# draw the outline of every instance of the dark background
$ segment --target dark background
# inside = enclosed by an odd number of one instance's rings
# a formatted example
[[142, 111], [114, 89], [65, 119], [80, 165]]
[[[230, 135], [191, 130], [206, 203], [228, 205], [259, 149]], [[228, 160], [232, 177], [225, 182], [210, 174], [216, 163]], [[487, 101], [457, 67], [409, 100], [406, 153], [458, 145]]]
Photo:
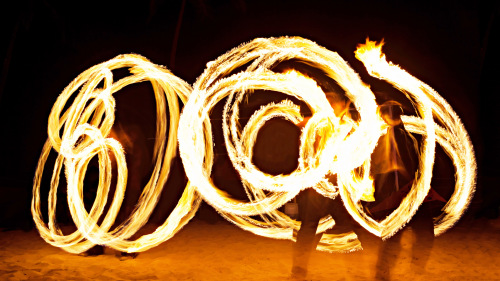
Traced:
[[[136, 53], [145, 56], [154, 63], [167, 66], [177, 76], [192, 84], [203, 71], [207, 63], [234, 47], [258, 37], [285, 36], [302, 36], [340, 54], [376, 92], [393, 91], [390, 87], [369, 76], [360, 62], [356, 60], [353, 53], [357, 45], [369, 37], [374, 40], [386, 40], [384, 51], [389, 59], [432, 87], [448, 101], [461, 118], [470, 135], [475, 148], [478, 164], [478, 186], [469, 214], [493, 217], [498, 216], [498, 190], [500, 145], [500, 116], [497, 109], [500, 91], [497, 81], [498, 73], [500, 33], [499, 5], [468, 1], [256, 1], [233, 0], [229, 1], [180, 0], [176, 1], [158, 0], [128, 2], [80, 1], [47, 1], [14, 1], [1, 9], [1, 45], [0, 116], [1, 124], [0, 143], [0, 227], [29, 228], [31, 224], [30, 206], [32, 183], [37, 161], [47, 134], [47, 121], [51, 108], [60, 92], [79, 74], [90, 67], [124, 53]], [[147, 112], [153, 108], [152, 94], [145, 98], [125, 94], [116, 111], [128, 107], [135, 108], [135, 116], [148, 120], [155, 117]], [[220, 185], [237, 183], [238, 179], [218, 171], [222, 174]], [[177, 185], [184, 181], [181, 163], [177, 159], [174, 174], [178, 175]], [[164, 208], [159, 217], [164, 217], [169, 211]]]

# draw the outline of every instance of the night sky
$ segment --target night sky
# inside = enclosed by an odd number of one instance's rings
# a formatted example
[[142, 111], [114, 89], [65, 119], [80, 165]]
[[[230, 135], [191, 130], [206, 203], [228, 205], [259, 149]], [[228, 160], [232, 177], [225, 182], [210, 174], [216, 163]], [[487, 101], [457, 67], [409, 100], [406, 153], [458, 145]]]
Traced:
[[[2, 62], [0, 86], [0, 119], [2, 123], [0, 158], [0, 227], [23, 227], [31, 222], [29, 211], [33, 178], [37, 161], [47, 134], [47, 121], [51, 108], [60, 92], [82, 72], [92, 66], [124, 53], [142, 54], [154, 63], [168, 67], [174, 74], [192, 84], [203, 71], [207, 63], [234, 47], [258, 37], [299, 36], [307, 38], [330, 50], [338, 52], [374, 91], [387, 92], [395, 91], [391, 87], [369, 76], [363, 66], [354, 56], [355, 47], [367, 38], [386, 41], [384, 51], [389, 59], [432, 87], [448, 101], [461, 118], [472, 139], [478, 162], [478, 188], [471, 209], [481, 211], [498, 201], [499, 164], [493, 163], [500, 157], [500, 131], [498, 111], [500, 88], [495, 82], [498, 72], [495, 68], [500, 61], [497, 53], [500, 37], [499, 4], [479, 4], [475, 1], [402, 1], [246, 1], [242, 0], [222, 1], [186, 0], [168, 1], [164, 0], [106, 3], [99, 1], [16, 1], [1, 9], [1, 33], [0, 58]], [[146, 110], [153, 103], [150, 97], [142, 101], [133, 99], [134, 107]], [[175, 46], [176, 31], [179, 38]]]

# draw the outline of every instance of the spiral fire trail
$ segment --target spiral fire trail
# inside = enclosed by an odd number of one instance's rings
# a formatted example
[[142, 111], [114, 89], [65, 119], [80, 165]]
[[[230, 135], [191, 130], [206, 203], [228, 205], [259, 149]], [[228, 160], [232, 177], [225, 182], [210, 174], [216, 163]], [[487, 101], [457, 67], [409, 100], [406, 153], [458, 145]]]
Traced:
[[[32, 208], [33, 217], [42, 237], [49, 243], [74, 253], [84, 252], [94, 244], [106, 245], [122, 251], [135, 252], [147, 250], [170, 238], [193, 217], [202, 198], [216, 209], [223, 217], [244, 229], [266, 237], [294, 240], [293, 231], [299, 229], [300, 223], [277, 210], [304, 189], [311, 188], [330, 198], [341, 197], [347, 210], [358, 223], [377, 236], [388, 238], [405, 225], [415, 213], [430, 189], [436, 141], [441, 145], [453, 161], [456, 171], [455, 191], [435, 223], [435, 235], [441, 234], [458, 220], [468, 205], [475, 188], [476, 163], [470, 139], [461, 121], [446, 101], [434, 90], [396, 65], [386, 61], [379, 44], [369, 42], [357, 48], [356, 57], [363, 62], [371, 75], [387, 81], [409, 97], [417, 111], [417, 116], [402, 116], [407, 131], [423, 136], [420, 165], [412, 190], [396, 210], [380, 223], [364, 212], [361, 199], [373, 192], [373, 183], [369, 175], [371, 155], [380, 136], [386, 133], [387, 126], [377, 113], [375, 97], [371, 90], [338, 54], [300, 37], [265, 38], [259, 38], [231, 50], [210, 63], [192, 87], [166, 70], [137, 55], [123, 55], [93, 67], [79, 75], [59, 96], [49, 117], [48, 138], [39, 161], [34, 182]], [[114, 121], [114, 94], [126, 85], [148, 80], [153, 85], [157, 108], [157, 126], [154, 158], [155, 168], [130, 219], [110, 231], [117, 215], [126, 189], [127, 170], [123, 151], [119, 142], [108, 137]], [[239, 123], [239, 107], [246, 96], [257, 89], [280, 92], [306, 103], [313, 115], [302, 130], [298, 167], [291, 174], [274, 176], [259, 170], [252, 161], [253, 147], [261, 127], [272, 118], [283, 118], [295, 124], [303, 120], [299, 106], [288, 100], [263, 106], [253, 114], [243, 129]], [[211, 125], [209, 115], [214, 106], [226, 98], [223, 116], [224, 139], [228, 154], [242, 181], [249, 200], [237, 200], [215, 186], [211, 177], [214, 156]], [[189, 180], [181, 199], [167, 220], [152, 233], [133, 240], [129, 240], [146, 222], [153, 210], [168, 176], [171, 160], [175, 153], [177, 139], [185, 170]], [[278, 62], [296, 59], [320, 70], [340, 85], [361, 116], [355, 121], [348, 116], [336, 117], [323, 92], [314, 80], [294, 71], [280, 73], [272, 70]], [[55, 210], [60, 172], [64, 165], [67, 182], [68, 204], [78, 231], [64, 236], [55, 223]], [[47, 227], [40, 213], [40, 183], [47, 157], [53, 148], [58, 154], [52, 177], [49, 199], [49, 221]], [[89, 160], [97, 156], [99, 160], [99, 187], [93, 206], [88, 213], [83, 205], [83, 181]], [[340, 235], [324, 235], [317, 249], [328, 251], [349, 251], [361, 248], [353, 232]], [[110, 153], [114, 154], [118, 169], [117, 186], [108, 213], [102, 218], [111, 183]], [[111, 70], [128, 67], [131, 75], [114, 82]], [[335, 223], [330, 216], [321, 220], [318, 232], [331, 228]], [[337, 187], [326, 179], [329, 174], [337, 174]], [[180, 116], [177, 96], [186, 104]], [[63, 113], [67, 102], [78, 90], [73, 102]], [[323, 144], [316, 149], [313, 142], [320, 136]], [[164, 143], [167, 132], [167, 105], [169, 114], [168, 142]], [[360, 166], [365, 173], [353, 173]]]
[[[95, 66], [81, 74], [65, 88], [54, 105], [50, 114], [48, 131], [49, 137], [45, 144], [38, 164], [33, 186], [32, 214], [37, 227], [43, 239], [55, 246], [61, 247], [68, 252], [77, 253], [84, 252], [95, 244], [106, 245], [121, 251], [134, 252], [143, 251], [155, 246], [171, 237], [193, 217], [200, 201], [193, 187], [188, 183], [178, 204], [167, 220], [151, 234], [145, 235], [134, 241], [128, 239], [146, 223], [154, 208], [170, 171], [170, 163], [176, 152], [176, 138], [179, 113], [178, 97], [185, 102], [191, 91], [191, 87], [166, 69], [153, 64], [141, 56], [135, 55], [121, 55], [109, 61]], [[154, 154], [154, 170], [130, 218], [114, 229], [110, 230], [117, 216], [125, 192], [127, 176], [127, 169], [124, 152], [119, 142], [108, 137], [114, 121], [114, 94], [124, 87], [147, 80], [152, 84], [156, 100], [157, 120]], [[78, 230], [68, 235], [63, 235], [55, 222], [55, 210], [60, 173], [64, 164], [67, 182], [68, 206]], [[48, 226], [43, 222], [40, 210], [40, 183], [47, 157], [53, 148], [58, 154], [53, 172], [49, 197], [49, 219]], [[97, 155], [99, 161], [99, 181], [96, 197], [90, 212], [86, 212], [83, 202], [83, 181], [89, 161]], [[111, 183], [111, 162], [109, 153], [113, 154], [117, 164], [118, 174], [116, 189], [111, 205], [101, 224], [97, 223], [103, 213]], [[131, 75], [113, 82], [112, 70], [128, 67]], [[63, 112], [67, 102], [77, 92], [76, 97], [71, 105]], [[167, 107], [170, 113], [168, 133], [166, 111]], [[164, 137], [167, 133], [170, 137], [166, 143]], [[102, 88], [97, 87], [100, 83], [104, 84]]]

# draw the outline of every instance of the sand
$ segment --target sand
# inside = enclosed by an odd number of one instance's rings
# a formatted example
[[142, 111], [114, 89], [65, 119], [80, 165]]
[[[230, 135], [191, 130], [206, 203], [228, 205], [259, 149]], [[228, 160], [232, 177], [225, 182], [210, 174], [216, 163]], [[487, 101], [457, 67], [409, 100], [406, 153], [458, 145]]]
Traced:
[[[36, 230], [26, 231], [17, 230], [0, 232], [0, 280], [195, 280], [291, 280], [290, 275], [293, 242], [269, 239], [254, 235], [224, 221], [209, 223], [196, 217], [172, 239], [151, 250], [141, 253], [134, 259], [119, 260], [114, 250], [107, 248], [104, 255], [92, 257], [71, 254], [48, 244], [41, 239]], [[392, 280], [500, 280], [500, 220], [481, 220], [464, 219], [457, 226], [436, 239], [424, 274], [417, 274], [411, 270], [411, 244], [413, 231], [405, 231], [401, 242], [403, 246], [396, 265], [392, 271]], [[379, 240], [374, 238], [365, 243], [363, 251], [345, 254], [331, 254], [317, 251], [312, 254], [307, 280], [374, 280]]]

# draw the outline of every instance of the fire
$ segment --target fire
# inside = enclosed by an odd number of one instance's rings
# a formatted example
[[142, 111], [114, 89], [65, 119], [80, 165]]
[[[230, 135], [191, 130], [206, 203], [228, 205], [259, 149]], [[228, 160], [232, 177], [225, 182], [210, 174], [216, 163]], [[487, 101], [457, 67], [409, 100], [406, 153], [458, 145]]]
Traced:
[[[134, 241], [130, 239], [146, 222], [154, 208], [170, 171], [170, 163], [176, 152], [176, 136], [179, 113], [178, 96], [185, 102], [192, 88], [186, 83], [173, 75], [166, 69], [153, 64], [141, 56], [133, 55], [121, 55], [113, 59], [95, 66], [82, 73], [64, 89], [54, 105], [49, 117], [48, 138], [45, 144], [37, 168], [33, 188], [32, 212], [34, 220], [42, 238], [49, 243], [72, 253], [84, 252], [95, 244], [107, 245], [121, 251], [136, 252], [146, 250], [157, 245], [171, 237], [192, 218], [200, 202], [193, 187], [188, 183], [181, 199], [169, 218], [151, 234], [142, 236]], [[127, 169], [124, 152], [119, 142], [110, 138], [111, 128], [114, 122], [114, 102], [113, 94], [128, 85], [148, 80], [152, 83], [157, 103], [157, 132], [154, 150], [155, 169], [141, 196], [137, 205], [130, 218], [115, 229], [111, 229], [121, 205], [127, 182]], [[68, 205], [73, 219], [79, 230], [65, 236], [55, 222], [55, 210], [60, 173], [64, 165], [67, 182]], [[40, 186], [42, 174], [49, 154], [53, 148], [58, 154], [53, 172], [49, 197], [49, 219], [48, 226], [42, 219], [40, 208]], [[97, 195], [90, 212], [86, 212], [83, 202], [83, 180], [90, 158], [99, 157], [99, 181]], [[103, 214], [111, 184], [111, 167], [110, 152], [115, 157], [118, 170], [118, 176], [116, 190], [108, 214]], [[112, 70], [128, 67], [131, 75], [113, 82]], [[168, 133], [171, 138], [166, 142], [163, 136], [167, 134], [167, 106], [170, 114], [170, 129]], [[67, 102], [79, 89], [74, 101], [63, 113]], [[101, 225], [96, 222], [104, 215]], [[103, 88], [96, 88], [102, 80]]]
[[[49, 118], [48, 139], [41, 154], [34, 181], [32, 207], [33, 217], [42, 237], [49, 243], [74, 253], [84, 252], [94, 244], [102, 244], [122, 251], [135, 252], [147, 250], [170, 238], [193, 217], [202, 198], [213, 206], [223, 217], [244, 229], [263, 236], [280, 239], [294, 239], [293, 233], [301, 224], [277, 210], [304, 189], [311, 188], [330, 198], [341, 197], [347, 210], [359, 224], [376, 235], [387, 238], [394, 234], [410, 220], [429, 191], [436, 140], [452, 158], [457, 172], [456, 189], [435, 225], [435, 234], [442, 233], [457, 221], [467, 206], [474, 191], [476, 166], [471, 142], [463, 125], [454, 111], [436, 91], [387, 60], [381, 51], [382, 43], [369, 42], [357, 48], [356, 55], [365, 65], [372, 76], [386, 80], [414, 101], [418, 116], [402, 116], [406, 130], [423, 136], [420, 166], [413, 188], [397, 209], [382, 222], [377, 222], [364, 212], [361, 200], [369, 200], [373, 193], [373, 183], [369, 174], [372, 154], [380, 137], [386, 133], [388, 126], [378, 114], [374, 94], [358, 75], [338, 54], [300, 37], [259, 38], [231, 50], [210, 63], [192, 87], [168, 71], [136, 55], [123, 55], [93, 67], [79, 75], [62, 93], [54, 105]], [[124, 154], [120, 144], [109, 136], [114, 120], [114, 93], [127, 85], [143, 81], [151, 81], [157, 102], [157, 131], [154, 158], [156, 166], [131, 217], [117, 228], [110, 230], [122, 202], [127, 176]], [[280, 92], [307, 103], [313, 115], [302, 130], [298, 168], [290, 174], [274, 176], [259, 170], [252, 162], [253, 146], [260, 128], [270, 119], [280, 117], [298, 125], [304, 119], [297, 105], [288, 100], [263, 106], [253, 114], [244, 128], [239, 125], [239, 104], [255, 90], [268, 90]], [[242, 179], [249, 200], [236, 200], [215, 186], [210, 177], [214, 155], [209, 113], [216, 104], [226, 98], [223, 119], [224, 139], [229, 157]], [[129, 238], [144, 225], [151, 214], [168, 176], [170, 161], [175, 154], [177, 142], [189, 182], [180, 201], [168, 219], [154, 232], [133, 241]], [[271, 69], [278, 61], [298, 59], [324, 72], [341, 86], [361, 117], [355, 121], [347, 114], [336, 115], [322, 90], [314, 80], [296, 71], [276, 72]], [[78, 231], [64, 236], [55, 223], [55, 210], [60, 172], [63, 167], [67, 176], [68, 204]], [[47, 158], [52, 148], [59, 154], [53, 172], [49, 200], [49, 223], [45, 224], [40, 213], [40, 183]], [[97, 196], [89, 213], [83, 206], [83, 180], [90, 158], [99, 157], [100, 172]], [[338, 236], [324, 235], [318, 248], [327, 251], [349, 251], [361, 248], [353, 232]], [[117, 160], [118, 182], [109, 213], [103, 214], [111, 182], [110, 152]], [[130, 68], [131, 75], [113, 82], [112, 70], [124, 67]], [[336, 224], [330, 216], [321, 220], [318, 233], [330, 228]], [[328, 174], [337, 174], [337, 187], [327, 180]], [[177, 96], [186, 104], [181, 115], [177, 102]], [[74, 102], [63, 112], [67, 102], [78, 89]], [[167, 105], [170, 123], [167, 143], [164, 137], [167, 133]], [[231, 72], [245, 65], [246, 69], [238, 73]], [[314, 144], [318, 136], [322, 139], [320, 146]], [[433, 118], [438, 118], [443, 126], [436, 125]], [[102, 80], [104, 87], [97, 88]], [[97, 222], [104, 215], [102, 223]]]
[[[409, 132], [423, 135], [424, 139], [418, 176], [410, 192], [397, 209], [386, 219], [381, 223], [385, 226], [381, 237], [390, 237], [411, 218], [425, 198], [430, 188], [434, 158], [435, 141], [437, 141], [452, 159], [456, 170], [456, 181], [455, 190], [440, 216], [435, 221], [435, 234], [439, 235], [455, 224], [467, 207], [474, 192], [476, 175], [476, 162], [471, 141], [460, 119], [449, 104], [433, 89], [421, 81], [409, 74], [398, 66], [387, 61], [381, 50], [382, 45], [367, 40], [366, 44], [358, 46], [356, 57], [362, 61], [370, 74], [377, 78], [385, 80], [390, 83], [413, 101], [420, 118], [413, 116], [402, 116], [404, 126]], [[434, 118], [439, 120], [442, 126], [435, 123]]]
[[366, 67], [370, 66], [371, 68], [375, 64], [380, 60], [385, 60], [385, 54], [382, 53], [382, 46], [384, 45], [384, 41], [382, 40], [378, 43], [375, 41], [371, 41], [367, 37], [365, 44], [359, 44], [355, 52], [355, 57], [359, 60], [363, 62]]

